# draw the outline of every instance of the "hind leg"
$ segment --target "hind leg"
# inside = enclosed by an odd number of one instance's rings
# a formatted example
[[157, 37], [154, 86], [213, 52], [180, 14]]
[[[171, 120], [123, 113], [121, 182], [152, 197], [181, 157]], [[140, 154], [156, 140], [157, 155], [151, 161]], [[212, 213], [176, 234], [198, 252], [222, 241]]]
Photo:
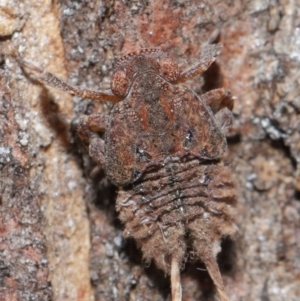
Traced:
[[210, 107], [213, 112], [216, 113], [222, 109], [224, 108], [228, 108], [230, 110], [234, 109], [233, 108], [233, 102], [234, 98], [233, 98], [230, 89], [220, 88], [219, 89], [215, 89], [201, 95], [201, 100]]
[[210, 107], [215, 115], [216, 120], [222, 131], [226, 135], [232, 126], [233, 122], [233, 115], [231, 111], [233, 108], [233, 99], [230, 89], [220, 88], [219, 89], [215, 89], [208, 92], [202, 95], [201, 96], [201, 100]]

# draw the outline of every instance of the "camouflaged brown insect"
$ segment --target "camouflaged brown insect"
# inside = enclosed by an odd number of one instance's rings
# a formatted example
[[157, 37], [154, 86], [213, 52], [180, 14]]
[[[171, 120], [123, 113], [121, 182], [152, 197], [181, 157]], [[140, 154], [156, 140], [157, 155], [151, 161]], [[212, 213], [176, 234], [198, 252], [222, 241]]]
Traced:
[[[187, 80], [204, 72], [215, 60], [222, 48], [220, 44], [205, 45], [198, 63], [184, 71], [180, 71], [178, 65], [159, 49], [144, 49], [129, 54], [116, 61], [114, 72], [111, 81], [111, 94], [77, 88], [69, 85], [51, 74], [38, 69], [21, 61], [24, 68], [42, 82], [85, 98], [116, 102], [109, 115], [95, 114], [82, 117], [78, 127], [78, 134], [89, 149], [90, 156], [105, 169], [107, 175], [111, 182], [120, 187], [116, 207], [125, 228], [124, 237], [133, 237], [143, 253], [144, 258], [149, 261], [153, 259], [158, 267], [171, 276], [172, 301], [181, 301], [180, 271], [187, 257], [187, 249], [192, 250], [204, 263], [216, 287], [220, 300], [228, 301], [215, 256], [220, 250], [220, 241], [223, 236], [233, 236], [235, 232], [233, 213], [236, 200], [235, 183], [230, 169], [223, 164], [222, 156], [227, 147], [226, 133], [232, 122], [232, 110], [233, 103], [230, 91], [222, 88], [211, 91], [200, 96], [183, 84]], [[100, 132], [105, 132], [105, 140], [100, 138]]]

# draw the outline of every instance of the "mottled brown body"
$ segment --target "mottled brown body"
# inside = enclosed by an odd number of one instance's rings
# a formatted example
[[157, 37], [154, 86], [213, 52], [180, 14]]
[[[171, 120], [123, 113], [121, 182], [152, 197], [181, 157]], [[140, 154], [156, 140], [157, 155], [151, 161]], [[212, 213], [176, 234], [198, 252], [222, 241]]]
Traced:
[[[124, 237], [133, 237], [142, 250], [144, 257], [148, 260], [154, 259], [158, 267], [171, 275], [173, 301], [181, 301], [180, 270], [186, 259], [188, 246], [204, 263], [217, 288], [219, 296], [222, 301], [228, 300], [216, 261], [216, 256], [219, 251], [222, 236], [234, 236], [233, 211], [236, 200], [235, 184], [229, 168], [224, 166], [221, 159], [226, 147], [226, 132], [232, 122], [232, 98], [229, 90], [221, 89], [214, 90], [199, 96], [182, 83], [206, 70], [216, 58], [221, 49], [221, 45], [205, 45], [198, 63], [182, 73], [177, 64], [159, 49], [144, 49], [124, 56], [116, 62], [111, 84], [111, 94], [96, 91], [84, 90], [69, 85], [52, 75], [22, 62], [23, 67], [40, 80], [53, 86], [83, 97], [116, 102], [109, 116], [98, 114], [93, 114], [82, 118], [78, 127], [78, 134], [89, 149], [90, 156], [105, 169], [109, 179], [120, 188], [117, 203], [117, 209], [125, 226]], [[105, 132], [105, 140], [99, 136], [99, 132]]]
[[122, 79], [126, 78], [128, 87], [122, 92], [126, 98], [115, 105], [110, 115], [107, 127], [105, 141], [105, 162], [107, 175], [117, 186], [123, 186], [136, 180], [146, 171], [149, 166], [162, 163], [169, 156], [177, 156], [182, 157], [188, 155], [210, 160], [219, 158], [226, 148], [226, 140], [211, 111], [192, 91], [182, 84], [171, 84], [170, 77], [176, 82], [179, 77], [178, 66], [173, 63], [169, 66], [166, 74], [159, 63], [165, 63], [170, 64], [170, 60], [161, 51], [154, 49], [149, 49], [135, 55], [124, 58], [118, 63], [112, 83], [119, 82], [118, 76], [123, 75]]
[[135, 238], [143, 253], [146, 260], [154, 259], [158, 267], [170, 274], [171, 257], [175, 256], [180, 263], [185, 263], [187, 247], [191, 247], [194, 253], [205, 262], [205, 256], [212, 253], [215, 257], [219, 250], [220, 238], [225, 235], [233, 235], [235, 231], [232, 227], [232, 212], [236, 199], [235, 186], [231, 170], [219, 162], [202, 162], [197, 159], [183, 160], [167, 159], [163, 167], [148, 172], [135, 183], [119, 193], [117, 201], [117, 209], [120, 213], [120, 218], [125, 226], [124, 236]]

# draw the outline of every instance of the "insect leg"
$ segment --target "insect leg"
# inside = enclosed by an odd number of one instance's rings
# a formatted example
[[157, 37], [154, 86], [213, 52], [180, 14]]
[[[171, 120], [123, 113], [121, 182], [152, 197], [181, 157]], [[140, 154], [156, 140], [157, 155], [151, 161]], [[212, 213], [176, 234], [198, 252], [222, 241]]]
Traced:
[[85, 89], [79, 88], [71, 85], [62, 80], [51, 73], [47, 72], [32, 65], [26, 62], [19, 58], [18, 59], [19, 63], [25, 71], [27, 73], [33, 77], [33, 78], [50, 86], [61, 90], [66, 91], [73, 95], [76, 95], [80, 97], [95, 100], [115, 102], [119, 102], [120, 98], [111, 93], [104, 92]]
[[198, 62], [194, 65], [190, 67], [186, 70], [182, 72], [179, 78], [176, 82], [184, 82], [189, 79], [201, 74], [207, 70], [210, 66], [216, 59], [220, 52], [221, 52], [222, 46], [221, 44], [207, 44], [203, 49], [201, 53], [201, 56]]
[[210, 107], [213, 112], [216, 113], [223, 108], [227, 108], [230, 110], [234, 109], [233, 108], [233, 98], [230, 89], [220, 88], [219, 89], [215, 89], [201, 95], [201, 100]]
[[232, 112], [225, 107], [226, 108], [224, 108], [217, 112], [215, 116], [216, 120], [224, 135], [226, 136], [233, 124], [233, 116]]
[[109, 116], [100, 114], [90, 114], [92, 115], [87, 115], [81, 118], [78, 124], [77, 128], [77, 132], [80, 138], [83, 142], [89, 149], [89, 154], [94, 161], [100, 165], [104, 167], [104, 160], [105, 160], [104, 156], [105, 152], [104, 141], [98, 134], [105, 132], [106, 124]]

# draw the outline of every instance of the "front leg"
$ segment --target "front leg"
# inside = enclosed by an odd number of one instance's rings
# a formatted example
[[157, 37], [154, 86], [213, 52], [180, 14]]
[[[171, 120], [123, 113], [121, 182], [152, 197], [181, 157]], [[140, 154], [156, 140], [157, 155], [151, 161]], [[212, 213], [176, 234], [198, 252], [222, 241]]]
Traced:
[[222, 48], [222, 44], [207, 44], [203, 49], [201, 53], [201, 56], [197, 63], [181, 73], [179, 78], [176, 83], [184, 82], [196, 76], [201, 74], [206, 71], [215, 60], [220, 53]]
[[107, 101], [113, 102], [117, 102], [121, 100], [119, 97], [111, 93], [80, 88], [69, 84], [63, 80], [57, 77], [53, 74], [38, 68], [30, 63], [23, 61], [20, 57], [16, 57], [23, 70], [35, 79], [52, 87], [68, 92], [73, 95], [76, 95], [83, 98], [88, 98], [92, 100]]
[[77, 131], [78, 135], [86, 147], [88, 147], [90, 156], [95, 162], [101, 166], [105, 166], [105, 144], [103, 139], [98, 134], [105, 132], [106, 127], [108, 120], [108, 116], [100, 114], [92, 114], [90, 115], [86, 115], [81, 118], [77, 127]]

